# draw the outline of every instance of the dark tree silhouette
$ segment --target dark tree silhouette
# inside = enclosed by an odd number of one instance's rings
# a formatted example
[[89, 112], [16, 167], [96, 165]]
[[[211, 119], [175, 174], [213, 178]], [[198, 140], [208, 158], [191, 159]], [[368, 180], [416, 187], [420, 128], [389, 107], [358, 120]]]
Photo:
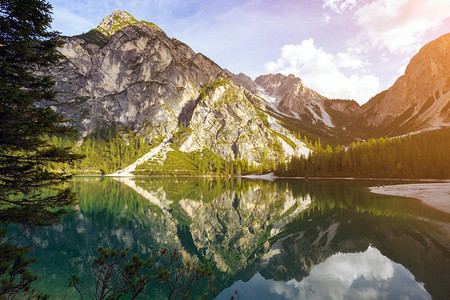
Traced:
[[[61, 188], [60, 184], [70, 179], [68, 175], [47, 170], [46, 166], [51, 162], [72, 162], [77, 159], [78, 155], [71, 154], [69, 148], [59, 148], [50, 144], [46, 136], [50, 134], [65, 134], [73, 132], [72, 128], [67, 126], [65, 120], [49, 106], [55, 102], [54, 83], [49, 76], [41, 75], [41, 71], [57, 62], [61, 58], [55, 48], [62, 43], [57, 39], [58, 33], [48, 30], [51, 19], [50, 12], [51, 6], [44, 1], [34, 0], [3, 0], [0, 5], [0, 173], [0, 218], [3, 224], [16, 223], [31, 226], [48, 225], [58, 221], [61, 215], [67, 211], [67, 207], [75, 203], [75, 197], [68, 188]], [[42, 188], [53, 188], [56, 192], [43, 197]]]
[[[62, 148], [51, 145], [47, 136], [54, 134], [71, 134], [73, 130], [62, 117], [49, 106], [55, 103], [54, 83], [49, 76], [43, 75], [46, 69], [61, 58], [56, 49], [62, 43], [58, 39], [58, 33], [50, 30], [51, 14], [51, 5], [42, 0], [1, 0], [0, 5], [0, 220], [3, 227], [13, 224], [18, 224], [28, 229], [38, 226], [45, 226], [59, 221], [62, 215], [69, 211], [71, 206], [75, 204], [76, 198], [69, 188], [64, 188], [62, 184], [71, 178], [66, 174], [50, 171], [47, 167], [51, 162], [70, 163], [81, 157], [71, 153], [69, 148]], [[33, 261], [24, 257], [29, 248], [14, 245], [11, 240], [5, 240], [5, 233], [3, 228], [0, 238], [0, 282], [1, 298], [10, 298], [30, 289], [30, 283], [37, 279], [28, 272], [28, 265]]]

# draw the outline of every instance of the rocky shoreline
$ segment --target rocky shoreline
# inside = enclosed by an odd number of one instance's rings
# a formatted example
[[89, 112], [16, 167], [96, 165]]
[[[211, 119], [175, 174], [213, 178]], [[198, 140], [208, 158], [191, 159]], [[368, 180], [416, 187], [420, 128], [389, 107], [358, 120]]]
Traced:
[[442, 182], [440, 183], [431, 183], [409, 184], [391, 185], [376, 187], [370, 187], [369, 190], [374, 193], [380, 194], [397, 196], [410, 197], [415, 198], [420, 200], [427, 205], [450, 214], [450, 182]]

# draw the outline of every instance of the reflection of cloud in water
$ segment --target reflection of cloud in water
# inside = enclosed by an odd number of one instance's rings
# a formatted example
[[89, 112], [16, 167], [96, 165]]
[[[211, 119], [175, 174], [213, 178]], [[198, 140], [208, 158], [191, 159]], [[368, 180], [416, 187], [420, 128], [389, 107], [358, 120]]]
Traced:
[[314, 266], [309, 276], [299, 282], [294, 279], [287, 282], [268, 280], [264, 278], [258, 273], [248, 282], [238, 281], [219, 295], [216, 299], [228, 299], [236, 288], [243, 299], [359, 299], [432, 299], [420, 283], [416, 282], [413, 275], [401, 265], [393, 262], [383, 255], [375, 248], [369, 247], [364, 253], [335, 254], [319, 265]]
[[389, 280], [393, 278], [394, 274], [394, 263], [384, 256], [375, 248], [370, 247], [363, 253], [337, 254], [332, 256], [323, 263], [316, 266], [312, 269], [311, 274], [300, 282], [291, 279], [288, 283], [275, 282], [271, 289], [276, 294], [282, 295], [285, 294], [287, 298], [293, 298], [324, 299], [322, 298], [335, 299], [352, 298], [375, 299], [380, 298], [376, 290], [370, 287], [372, 284], [362, 289], [358, 282], [363, 283], [375, 283], [376, 286], [386, 288], [389, 284]]

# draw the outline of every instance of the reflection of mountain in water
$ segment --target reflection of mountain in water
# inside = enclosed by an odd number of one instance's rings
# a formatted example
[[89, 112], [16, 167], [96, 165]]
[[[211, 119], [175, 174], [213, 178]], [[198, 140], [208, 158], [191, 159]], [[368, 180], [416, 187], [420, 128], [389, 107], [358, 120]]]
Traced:
[[[442, 284], [441, 276], [447, 272], [448, 262], [448, 250], [450, 246], [447, 239], [442, 239], [436, 230], [436, 226], [420, 219], [424, 218], [448, 222], [448, 216], [432, 209], [428, 209], [418, 201], [407, 199], [395, 199], [369, 194], [360, 182], [315, 181], [316, 182], [280, 181], [275, 183], [243, 181], [221, 181], [204, 183], [198, 189], [190, 178], [181, 181], [189, 187], [188, 192], [172, 193], [172, 198], [166, 199], [173, 202], [178, 215], [190, 220], [189, 226], [196, 249], [207, 259], [213, 262], [219, 270], [233, 273], [239, 270], [246, 270], [253, 274], [258, 271], [270, 278], [286, 281], [295, 278], [299, 280], [310, 273], [313, 266], [324, 261], [336, 252], [355, 252], [362, 251], [370, 245], [376, 245], [393, 259], [403, 263], [414, 270], [421, 281], [434, 278], [427, 284], [427, 288], [439, 290]], [[245, 266], [259, 256], [253, 267], [245, 268]], [[206, 201], [200, 202], [194, 199], [203, 199], [204, 193]], [[267, 250], [269, 237], [272, 246]], [[192, 191], [201, 192], [191, 197]]]
[[[202, 257], [214, 263], [215, 267], [222, 272], [234, 273], [245, 266], [251, 254], [273, 234], [273, 228], [285, 223], [307, 208], [311, 202], [309, 197], [295, 196], [287, 186], [282, 187], [269, 183], [260, 183], [238, 179], [238, 180], [195, 179], [189, 178], [153, 179], [152, 185], [146, 180], [119, 179], [119, 180], [135, 190], [151, 202], [156, 204], [162, 209], [170, 222], [187, 227], [195, 248], [195, 253], [199, 253]], [[157, 203], [154, 199], [158, 199]]]
[[[64, 284], [73, 272], [85, 272], [87, 268], [86, 262], [95, 257], [97, 245], [108, 245], [118, 248], [130, 247], [131, 251], [147, 255], [162, 247], [182, 248], [186, 254], [211, 262], [215, 269], [218, 279], [215, 285], [221, 290], [230, 286], [238, 279], [248, 281], [257, 274], [261, 274], [264, 278], [279, 281], [295, 280], [299, 282], [310, 274], [313, 267], [325, 261], [338, 252], [345, 253], [364, 252], [373, 244], [384, 256], [408, 268], [434, 298], [445, 298], [449, 293], [450, 247], [448, 233], [441, 232], [439, 224], [449, 225], [449, 216], [423, 205], [418, 201], [368, 194], [365, 182], [311, 181], [280, 180], [273, 183], [240, 179], [182, 178], [77, 178], [74, 182], [74, 189], [79, 192], [80, 212], [49, 230], [36, 233], [35, 239], [37, 243], [36, 254], [39, 258], [39, 272], [49, 278], [64, 278]], [[55, 268], [51, 264], [55, 257], [64, 257]]]

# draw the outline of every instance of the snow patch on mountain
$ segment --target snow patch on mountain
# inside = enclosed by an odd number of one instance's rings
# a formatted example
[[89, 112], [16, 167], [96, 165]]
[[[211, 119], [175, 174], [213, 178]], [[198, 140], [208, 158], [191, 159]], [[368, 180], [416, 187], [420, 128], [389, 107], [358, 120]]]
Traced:
[[280, 125], [276, 119], [269, 115], [267, 119], [271, 129], [276, 132], [280, 134], [285, 136], [289, 139], [295, 144], [295, 149], [283, 139], [278, 137], [278, 139], [281, 143], [285, 156], [289, 157], [296, 156], [300, 156], [302, 155], [307, 157], [309, 155], [310, 151], [305, 144], [301, 142], [292, 134], [288, 131], [282, 126]]
[[282, 112], [279, 108], [279, 99], [276, 97], [271, 96], [267, 94], [261, 86], [257, 85], [256, 84], [258, 92], [257, 96], [261, 98], [267, 107], [268, 107], [273, 111], [278, 114], [282, 116], [291, 117], [291, 116]]
[[[257, 89], [258, 93], [257, 95], [264, 101], [265, 105], [275, 113], [279, 115], [292, 118], [293, 117], [300, 120], [302, 119], [299, 113], [291, 110], [287, 113], [283, 112], [279, 109], [280, 97], [277, 96], [277, 87], [273, 88], [273, 91], [271, 95], [267, 94], [262, 86], [256, 84]], [[335, 125], [333, 124], [331, 116], [328, 114], [320, 102], [315, 103], [319, 108], [321, 113], [321, 117], [315, 112], [309, 103], [305, 103], [307, 109], [312, 115], [314, 119], [313, 122], [316, 124], [320, 122], [324, 124], [329, 127], [335, 127]]]
[[319, 104], [319, 105], [321, 112], [322, 117], [321, 119], [325, 125], [326, 125], [330, 127], [335, 127], [332, 121], [330, 116], [322, 106], [322, 105]]
[[109, 174], [105, 176], [126, 177], [130, 177], [134, 176], [133, 172], [135, 171], [137, 166], [142, 164], [149, 160], [157, 154], [164, 148], [169, 145], [168, 144], [171, 138], [166, 138], [162, 143], [141, 157], [133, 163], [122, 170], [120, 170], [112, 174]]

